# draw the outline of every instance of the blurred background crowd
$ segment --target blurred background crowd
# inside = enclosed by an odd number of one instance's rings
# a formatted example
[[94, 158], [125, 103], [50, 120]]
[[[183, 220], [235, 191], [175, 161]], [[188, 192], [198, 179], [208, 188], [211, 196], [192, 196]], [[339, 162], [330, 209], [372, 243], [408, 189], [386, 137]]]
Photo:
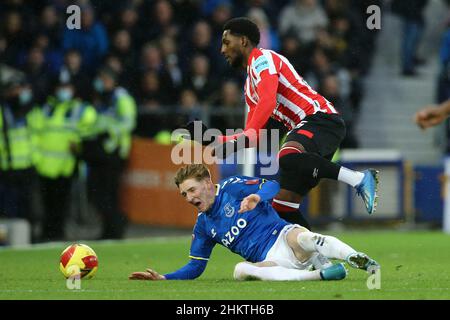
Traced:
[[[0, 61], [26, 73], [36, 103], [43, 104], [55, 88], [55, 80], [67, 73], [75, 89], [75, 95], [84, 101], [92, 101], [95, 91], [92, 83], [100, 66], [109, 66], [117, 75], [117, 84], [128, 90], [138, 105], [138, 114], [136, 134], [153, 137], [162, 130], [171, 130], [185, 123], [186, 119], [198, 117], [203, 112], [211, 112], [209, 124], [220, 129], [243, 127], [242, 93], [244, 74], [238, 74], [229, 68], [220, 53], [222, 24], [234, 16], [247, 16], [257, 23], [261, 31], [260, 47], [272, 49], [286, 56], [306, 80], [340, 109], [351, 128], [363, 95], [361, 80], [370, 68], [376, 33], [366, 28], [367, 7], [378, 1], [344, 0], [282, 0], [278, 1], [260, 0], [237, 1], [225, 0], [189, 1], [150, 0], [106, 1], [102, 0], [76, 1], [55, 0], [51, 1], [28, 2], [21, 0], [6, 0], [1, 3]], [[81, 9], [81, 30], [69, 30], [66, 26], [66, 7], [77, 3]], [[351, 134], [344, 143], [344, 147], [357, 147], [357, 141]], [[225, 107], [225, 111], [214, 116], [215, 106]]]

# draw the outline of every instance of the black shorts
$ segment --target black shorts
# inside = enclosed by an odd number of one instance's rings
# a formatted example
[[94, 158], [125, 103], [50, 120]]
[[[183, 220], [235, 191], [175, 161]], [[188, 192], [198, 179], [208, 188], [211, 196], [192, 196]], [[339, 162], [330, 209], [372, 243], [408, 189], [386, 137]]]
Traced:
[[[325, 158], [331, 160], [334, 154], [339, 147], [346, 134], [346, 129], [344, 121], [339, 115], [335, 114], [316, 113], [305, 117], [297, 127], [288, 132], [285, 142], [292, 141], [299, 142], [304, 148], [306, 152], [313, 153]], [[280, 168], [280, 182], [281, 188], [295, 192], [305, 196], [318, 182], [313, 185], [309, 182], [301, 182], [296, 175]]]

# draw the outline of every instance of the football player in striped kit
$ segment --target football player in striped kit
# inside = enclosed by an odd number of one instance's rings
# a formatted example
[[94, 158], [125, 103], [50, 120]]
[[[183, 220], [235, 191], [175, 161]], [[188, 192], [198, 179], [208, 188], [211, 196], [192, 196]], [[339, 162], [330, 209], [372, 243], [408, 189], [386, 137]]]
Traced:
[[[316, 186], [322, 178], [334, 179], [351, 185], [362, 198], [369, 214], [375, 212], [377, 201], [378, 170], [369, 169], [362, 172], [351, 170], [332, 162], [332, 158], [346, 134], [345, 123], [333, 105], [325, 98], [311, 88], [308, 84], [297, 72], [285, 57], [273, 51], [257, 47], [260, 37], [258, 27], [249, 19], [240, 17], [232, 19], [225, 23], [223, 29], [221, 53], [233, 68], [246, 70], [247, 76], [245, 87], [245, 100], [248, 112], [246, 125], [243, 133], [225, 136], [218, 136], [218, 141], [222, 143], [220, 148], [216, 148], [215, 156], [226, 157], [225, 151], [236, 150], [240, 145], [255, 146], [260, 132], [265, 126], [270, 117], [282, 123], [289, 131], [285, 140], [278, 153], [281, 192], [273, 199], [273, 206], [281, 217], [292, 223], [298, 223], [310, 229], [310, 226], [299, 211], [300, 202], [312, 188]], [[192, 133], [194, 125], [190, 123], [186, 128]]]

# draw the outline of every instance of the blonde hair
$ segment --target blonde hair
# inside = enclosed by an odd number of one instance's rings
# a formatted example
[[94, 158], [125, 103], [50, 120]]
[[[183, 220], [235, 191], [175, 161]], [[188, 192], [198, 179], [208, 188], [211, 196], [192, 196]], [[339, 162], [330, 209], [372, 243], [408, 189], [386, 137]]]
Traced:
[[174, 180], [174, 181], [178, 188], [180, 184], [186, 180], [191, 178], [195, 178], [198, 182], [206, 178], [211, 178], [211, 176], [209, 170], [205, 165], [201, 164], [190, 164], [178, 169], [175, 175]]

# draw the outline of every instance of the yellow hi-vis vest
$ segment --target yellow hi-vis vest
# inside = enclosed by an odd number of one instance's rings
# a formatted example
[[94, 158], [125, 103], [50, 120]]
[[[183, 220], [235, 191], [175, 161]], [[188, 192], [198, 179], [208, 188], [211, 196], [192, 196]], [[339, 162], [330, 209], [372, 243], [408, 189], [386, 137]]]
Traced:
[[103, 147], [106, 153], [112, 153], [117, 151], [121, 158], [125, 159], [128, 158], [130, 152], [132, 139], [132, 132], [136, 126], [136, 122], [137, 110], [135, 101], [133, 98], [124, 88], [119, 87], [114, 90], [110, 106], [99, 107], [97, 110], [98, 114], [97, 122], [90, 136], [106, 133], [108, 134], [108, 138], [104, 141]]
[[63, 102], [50, 98], [47, 104], [43, 106], [39, 123], [38, 146], [39, 153], [38, 160], [36, 164], [36, 170], [42, 176], [50, 178], [69, 177], [73, 175], [77, 162], [77, 160], [71, 149], [71, 145], [80, 146], [81, 141], [84, 136], [96, 122], [96, 110], [91, 106], [85, 104], [78, 100], [71, 100]]
[[15, 117], [9, 106], [2, 106], [3, 112], [0, 113], [0, 171], [15, 170], [22, 170], [31, 168], [33, 164], [33, 154], [32, 133], [29, 124], [29, 113], [22, 117]]

